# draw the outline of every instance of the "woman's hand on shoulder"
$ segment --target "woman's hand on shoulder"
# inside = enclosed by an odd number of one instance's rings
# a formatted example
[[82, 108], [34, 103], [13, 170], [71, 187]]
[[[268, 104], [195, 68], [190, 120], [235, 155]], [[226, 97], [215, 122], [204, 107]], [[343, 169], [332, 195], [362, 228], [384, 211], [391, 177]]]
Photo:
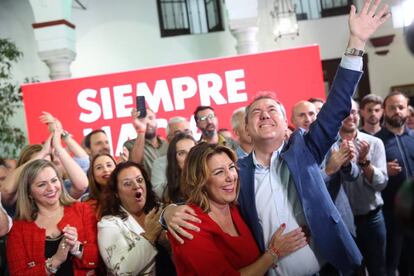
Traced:
[[169, 232], [180, 244], [184, 244], [184, 238], [193, 239], [193, 235], [185, 230], [192, 230], [198, 232], [201, 230], [193, 223], [201, 223], [201, 220], [197, 216], [197, 215], [193, 209], [187, 205], [179, 205], [171, 204], [166, 207], [164, 212], [163, 217], [165, 221]]

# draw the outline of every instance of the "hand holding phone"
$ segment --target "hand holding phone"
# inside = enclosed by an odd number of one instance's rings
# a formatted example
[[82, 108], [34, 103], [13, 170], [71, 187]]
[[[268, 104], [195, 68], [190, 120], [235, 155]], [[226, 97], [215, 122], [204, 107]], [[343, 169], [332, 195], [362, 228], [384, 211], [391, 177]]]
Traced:
[[138, 118], [145, 118], [147, 114], [146, 108], [145, 97], [146, 96], [137, 96], [136, 99], [136, 106], [137, 112], [139, 112]]

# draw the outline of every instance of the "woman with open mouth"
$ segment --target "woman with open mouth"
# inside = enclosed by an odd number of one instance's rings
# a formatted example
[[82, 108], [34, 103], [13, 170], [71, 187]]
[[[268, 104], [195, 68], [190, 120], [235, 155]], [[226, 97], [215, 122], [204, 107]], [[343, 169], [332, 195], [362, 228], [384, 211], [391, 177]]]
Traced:
[[17, 206], [15, 220], [7, 241], [7, 256], [10, 275], [49, 275], [53, 274], [62, 275], [95, 275], [99, 254], [96, 239], [97, 232], [95, 215], [88, 204], [77, 202], [66, 193], [62, 180], [55, 165], [48, 160], [38, 159], [25, 166], [18, 179], [19, 184], [17, 194]]
[[156, 243], [161, 233], [162, 228], [158, 222], [160, 210], [156, 205], [156, 196], [152, 190], [148, 175], [142, 166], [132, 162], [128, 161], [119, 164], [112, 173], [109, 181], [103, 192], [99, 215], [101, 219], [98, 224], [98, 243], [101, 256], [107, 267], [108, 275], [155, 275], [155, 263], [157, 252]]

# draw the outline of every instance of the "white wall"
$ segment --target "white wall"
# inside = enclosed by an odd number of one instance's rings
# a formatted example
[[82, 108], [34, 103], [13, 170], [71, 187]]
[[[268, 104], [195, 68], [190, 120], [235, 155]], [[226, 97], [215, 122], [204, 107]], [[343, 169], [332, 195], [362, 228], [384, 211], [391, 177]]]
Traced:
[[123, 0], [120, 5], [111, 0], [89, 0], [86, 11], [78, 9], [73, 9], [72, 18], [76, 26], [77, 40], [77, 57], [72, 66], [73, 77], [92, 75], [141, 68], [186, 62], [203, 59], [235, 55], [235, 41], [229, 31], [207, 34], [193, 35], [165, 38], [160, 38], [156, 1]]
[[[0, 38], [7, 38], [15, 42], [20, 51], [22, 51], [24, 55], [22, 59], [13, 67], [13, 76], [16, 82], [22, 83], [25, 77], [35, 77], [41, 80], [48, 80], [48, 67], [37, 57], [37, 47], [31, 25], [34, 22], [32, 9], [28, 1], [2, 0], [0, 3]], [[26, 132], [25, 117], [23, 109], [19, 109], [13, 119], [11, 123]]]
[[[338, 16], [315, 20], [299, 21], [299, 31], [300, 33], [298, 37], [287, 37], [280, 39], [275, 42], [271, 32], [271, 22], [266, 1], [262, 1], [260, 7], [260, 21], [258, 39], [261, 50], [281, 49], [295, 47], [303, 45], [317, 44], [320, 46], [322, 59], [329, 59], [340, 58], [346, 47], [348, 35], [348, 16]], [[394, 29], [392, 25], [392, 20], [390, 20], [378, 30], [375, 36], [379, 36], [391, 34], [395, 34], [394, 42], [387, 48], [390, 52], [385, 56], [379, 56], [375, 54], [375, 48], [368, 42], [366, 49], [369, 59], [369, 68], [371, 91], [376, 94], [384, 96], [388, 93], [391, 86], [406, 84], [414, 84], [414, 56], [408, 50], [405, 44], [405, 40], [402, 29]], [[382, 1], [389, 4], [395, 4], [394, 0]]]
[[[204, 59], [236, 55], [235, 40], [228, 30], [211, 34], [191, 35], [169, 38], [160, 38], [156, 1], [147, 1], [125, 0], [117, 2], [110, 0], [82, 0], [88, 10], [82, 10], [73, 4], [72, 23], [76, 24], [77, 56], [71, 67], [73, 77], [81, 77], [163, 65], [187, 62]], [[35, 76], [41, 81], [48, 81], [49, 70], [37, 55], [37, 45], [31, 24], [35, 22], [33, 12], [28, 0], [0, 0], [0, 37], [11, 39], [24, 54], [20, 62], [14, 66], [13, 74], [16, 81], [21, 83], [25, 77]], [[16, 126], [26, 130], [24, 112], [21, 108], [11, 122]]]

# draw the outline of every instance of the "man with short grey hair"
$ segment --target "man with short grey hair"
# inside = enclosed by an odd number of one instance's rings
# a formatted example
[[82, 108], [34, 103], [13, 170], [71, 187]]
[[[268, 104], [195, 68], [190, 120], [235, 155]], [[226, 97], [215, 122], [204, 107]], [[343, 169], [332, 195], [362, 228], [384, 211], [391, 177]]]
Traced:
[[167, 137], [168, 142], [171, 142], [175, 135], [179, 133], [185, 133], [191, 135], [193, 135], [191, 128], [190, 130], [190, 125], [189, 121], [185, 118], [180, 116], [176, 116], [169, 119], [166, 129]]
[[246, 132], [245, 125], [245, 107], [240, 107], [234, 111], [231, 118], [231, 122], [233, 130], [234, 133], [238, 140], [238, 146], [235, 150], [238, 158], [242, 158], [248, 155], [251, 151], [253, 147], [253, 145], [251, 139]]

